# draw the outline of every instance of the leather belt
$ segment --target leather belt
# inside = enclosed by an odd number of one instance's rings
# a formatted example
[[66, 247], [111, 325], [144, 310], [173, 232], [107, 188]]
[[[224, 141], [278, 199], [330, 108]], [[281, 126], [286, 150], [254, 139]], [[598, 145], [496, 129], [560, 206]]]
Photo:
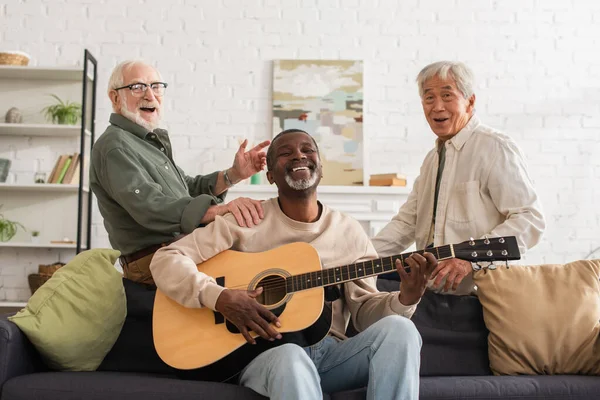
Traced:
[[161, 248], [166, 246], [186, 236], [185, 234], [180, 234], [169, 241], [153, 245], [147, 247], [130, 254], [126, 255], [122, 255], [119, 257], [121, 261], [127, 264], [134, 262], [142, 258], [154, 253]]

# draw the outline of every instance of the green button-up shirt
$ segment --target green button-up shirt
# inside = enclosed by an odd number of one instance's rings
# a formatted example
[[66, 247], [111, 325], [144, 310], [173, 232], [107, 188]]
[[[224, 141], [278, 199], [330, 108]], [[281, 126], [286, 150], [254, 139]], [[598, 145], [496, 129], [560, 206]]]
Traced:
[[180, 233], [189, 233], [199, 226], [202, 218], [210, 206], [223, 202], [226, 192], [216, 197], [213, 193], [217, 180], [218, 172], [203, 176], [189, 177], [173, 162], [171, 145], [167, 130], [157, 129], [152, 132], [118, 114], [113, 113], [110, 117], [111, 124], [95, 143], [92, 150], [90, 170], [90, 186], [98, 201], [98, 205], [112, 246], [123, 254], [127, 255], [146, 247], [168, 241]]

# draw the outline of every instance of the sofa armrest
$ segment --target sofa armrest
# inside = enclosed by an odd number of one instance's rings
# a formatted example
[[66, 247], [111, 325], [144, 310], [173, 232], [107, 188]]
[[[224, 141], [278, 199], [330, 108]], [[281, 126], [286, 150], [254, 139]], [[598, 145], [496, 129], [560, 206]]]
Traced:
[[10, 378], [34, 372], [45, 369], [39, 355], [24, 333], [13, 323], [6, 319], [10, 314], [0, 316], [0, 387]]

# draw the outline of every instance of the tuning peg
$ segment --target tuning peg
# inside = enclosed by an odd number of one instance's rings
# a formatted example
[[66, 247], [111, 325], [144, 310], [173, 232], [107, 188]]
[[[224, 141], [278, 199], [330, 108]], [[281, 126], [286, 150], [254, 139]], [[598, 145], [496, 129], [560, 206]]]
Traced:
[[484, 244], [489, 245], [490, 243], [490, 241], [487, 235], [485, 236], [484, 237]]
[[508, 254], [507, 250], [502, 250], [501, 254], [504, 256], [507, 256]]
[[470, 237], [469, 245], [474, 246], [475, 246], [474, 238], [472, 237]]
[[500, 237], [502, 238], [499, 238], [499, 243], [503, 243], [501, 244], [505, 243], [505, 242], [504, 238]]
[[486, 254], [488, 257], [491, 257], [493, 254], [494, 253], [490, 250], [488, 250]]
[[471, 255], [473, 258], [477, 258], [478, 254], [475, 250], [474, 252], [471, 253]]

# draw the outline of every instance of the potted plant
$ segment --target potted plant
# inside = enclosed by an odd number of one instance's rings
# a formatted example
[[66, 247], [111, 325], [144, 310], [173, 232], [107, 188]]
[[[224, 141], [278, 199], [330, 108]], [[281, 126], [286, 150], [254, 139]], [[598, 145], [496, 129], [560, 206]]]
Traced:
[[40, 242], [40, 238], [39, 236], [40, 232], [35, 230], [34, 230], [32, 231], [31, 232], [31, 242], [36, 244]]
[[59, 103], [46, 107], [42, 110], [45, 114], [46, 118], [53, 123], [61, 124], [74, 125], [78, 122], [81, 117], [81, 104], [62, 100], [56, 95], [52, 94], [51, 96], [55, 98]]
[[[15, 235], [17, 231], [18, 227], [20, 227], [25, 230], [24, 226], [17, 222], [9, 220], [4, 218], [3, 214], [0, 214], [0, 241], [5, 242], [11, 240]], [[1, 204], [0, 207], [1, 209]]]

